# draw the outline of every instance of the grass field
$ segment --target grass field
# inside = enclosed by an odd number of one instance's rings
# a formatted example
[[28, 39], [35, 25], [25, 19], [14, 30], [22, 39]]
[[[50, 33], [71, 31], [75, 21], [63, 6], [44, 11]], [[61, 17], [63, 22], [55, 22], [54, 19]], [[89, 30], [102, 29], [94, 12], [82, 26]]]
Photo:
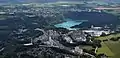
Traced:
[[114, 54], [107, 45], [103, 42], [102, 43], [101, 42], [102, 46], [101, 48], [98, 48], [97, 54], [99, 54], [103, 53], [107, 55], [108, 56], [114, 56]]
[[81, 47], [80, 45], [80, 48], [89, 50], [94, 49], [92, 46], [83, 46]]
[[109, 42], [105, 42], [106, 46], [109, 48], [114, 55], [111, 57], [108, 58], [120, 58], [120, 41], [115, 42], [111, 41], [107, 41]]
[[[110, 57], [108, 58], [120, 58], [120, 41], [113, 41], [109, 40], [101, 43], [102, 45], [102, 47], [100, 48], [98, 48], [97, 54], [104, 53], [108, 56]], [[111, 35], [102, 37], [95, 38], [98, 39], [103, 40], [113, 38], [111, 37], [117, 38], [115, 37], [120, 37], [120, 34], [115, 34]]]

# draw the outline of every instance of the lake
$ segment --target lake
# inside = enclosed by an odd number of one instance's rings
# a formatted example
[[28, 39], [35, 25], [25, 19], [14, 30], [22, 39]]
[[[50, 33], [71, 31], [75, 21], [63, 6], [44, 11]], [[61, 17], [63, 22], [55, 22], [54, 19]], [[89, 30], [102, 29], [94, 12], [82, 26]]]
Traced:
[[65, 28], [69, 30], [76, 30], [76, 28], [70, 28], [73, 26], [81, 24], [83, 21], [84, 21], [86, 20], [77, 21], [74, 20], [74, 21], [71, 19], [64, 19], [67, 21], [59, 24], [56, 24], [55, 27], [60, 27]]
[[[66, 13], [64, 14], [65, 18], [66, 19], [63, 19], [67, 21], [59, 24], [56, 24], [55, 27], [61, 27], [66, 28], [70, 30], [76, 30], [78, 28], [90, 27], [91, 25], [103, 27], [106, 25], [108, 25], [108, 26], [112, 24], [113, 26], [118, 25], [120, 24], [119, 22], [120, 22], [119, 18], [117, 16], [103, 12], [99, 13], [100, 12], [68, 12], [70, 13]], [[69, 18], [71, 19], [68, 19]], [[86, 21], [88, 22], [85, 22]]]

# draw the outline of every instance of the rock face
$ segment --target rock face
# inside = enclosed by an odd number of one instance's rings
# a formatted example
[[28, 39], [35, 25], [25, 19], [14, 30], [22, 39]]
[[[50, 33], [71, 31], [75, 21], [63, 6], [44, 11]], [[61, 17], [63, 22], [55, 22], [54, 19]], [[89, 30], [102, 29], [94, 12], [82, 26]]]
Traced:
[[86, 41], [86, 37], [84, 33], [81, 31], [74, 31], [71, 35], [70, 33], [71, 37], [75, 40], [74, 41], [78, 42], [83, 41], [85, 42]]
[[[71, 31], [67, 33], [62, 34], [60, 31], [50, 30], [46, 30], [38, 28], [37, 28], [35, 29], [30, 33], [32, 33], [34, 31], [38, 31], [33, 34], [36, 35], [40, 33], [41, 35], [33, 37], [28, 37], [27, 39], [27, 37], [23, 39], [19, 39], [18, 37], [22, 37], [23, 36], [22, 33], [23, 31], [23, 34], [31, 30], [26, 30], [26, 29], [24, 30], [20, 29], [20, 30], [15, 32], [14, 34], [18, 34], [15, 36], [19, 36], [12, 40], [8, 40], [12, 43], [7, 42], [10, 43], [8, 44], [5, 46], [10, 47], [8, 48], [5, 47], [5, 49], [7, 51], [2, 52], [5, 53], [7, 55], [11, 55], [10, 54], [10, 53], [16, 55], [15, 57], [23, 58], [27, 57], [25, 58], [50, 58], [48, 57], [53, 58], [62, 58], [60, 57], [64, 58], [67, 57], [80, 56], [84, 55], [84, 53], [82, 49], [77, 47], [72, 46], [74, 47], [72, 47], [70, 46], [76, 43], [77, 44], [76, 42], [79, 42], [84, 41], [80, 39], [86, 39], [85, 33], [84, 35], [81, 31]], [[13, 49], [10, 52], [9, 50], [9, 48]], [[12, 47], [8, 45], [11, 44], [9, 45], [13, 45]], [[7, 53], [9, 54], [6, 53], [8, 50], [9, 52]], [[26, 41], [28, 42], [25, 42]], [[29, 44], [26, 44], [27, 43]], [[77, 51], [78, 50], [80, 51]]]

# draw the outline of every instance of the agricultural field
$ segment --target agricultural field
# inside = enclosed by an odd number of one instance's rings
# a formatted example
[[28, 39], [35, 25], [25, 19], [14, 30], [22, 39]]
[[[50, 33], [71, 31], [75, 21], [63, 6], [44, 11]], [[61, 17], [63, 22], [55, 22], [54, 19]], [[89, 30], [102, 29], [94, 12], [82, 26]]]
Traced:
[[106, 55], [112, 57], [110, 56], [114, 56], [114, 54], [107, 45], [103, 42], [102, 43], [101, 42], [102, 46], [101, 48], [98, 48], [97, 54], [105, 53], [104, 54]]
[[[100, 48], [98, 48], [97, 54], [104, 53], [110, 58], [120, 58], [120, 40], [118, 41], [113, 41], [110, 40], [106, 41], [102, 42], [104, 41], [102, 41], [101, 45], [103, 46]], [[119, 37], [120, 37], [120, 34], [115, 34], [111, 35], [102, 37], [96, 38], [97, 39], [103, 40], [113, 38], [114, 36], [114, 38]]]
[[114, 55], [113, 55], [110, 57], [108, 58], [120, 58], [120, 41], [115, 42], [111, 41], [107, 41], [109, 42], [105, 42], [106, 45], [111, 51]]

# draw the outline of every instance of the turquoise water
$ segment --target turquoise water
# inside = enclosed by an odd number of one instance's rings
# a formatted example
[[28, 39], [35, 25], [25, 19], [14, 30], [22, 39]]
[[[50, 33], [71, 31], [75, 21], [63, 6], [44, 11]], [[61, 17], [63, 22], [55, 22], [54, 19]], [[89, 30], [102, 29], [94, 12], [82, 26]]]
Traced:
[[65, 28], [69, 30], [77, 30], [74, 28], [70, 28], [70, 27], [81, 24], [83, 22], [81, 21], [74, 21], [70, 19], [65, 19], [68, 21], [58, 24], [56, 24], [55, 27], [60, 27]]

